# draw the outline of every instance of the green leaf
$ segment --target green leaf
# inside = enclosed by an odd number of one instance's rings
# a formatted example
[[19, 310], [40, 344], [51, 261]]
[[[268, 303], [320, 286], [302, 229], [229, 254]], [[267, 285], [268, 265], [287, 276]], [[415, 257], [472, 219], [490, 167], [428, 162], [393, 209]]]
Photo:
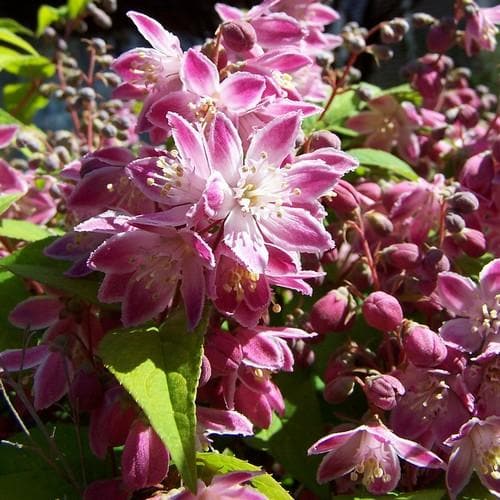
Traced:
[[[54, 426], [48, 425], [48, 432], [54, 436], [53, 440], [60, 451], [78, 486], [78, 490], [73, 487], [46, 462], [36, 453], [29, 448], [33, 444], [23, 433], [8, 437], [10, 441], [26, 447], [22, 448], [16, 448], [0, 443], [0, 495], [2, 499], [31, 500], [36, 498], [41, 500], [58, 499], [77, 500], [82, 498], [82, 492], [85, 483], [81, 472], [85, 469], [86, 481], [89, 482], [111, 476], [113, 471], [109, 463], [98, 460], [91, 452], [88, 443], [88, 428], [80, 426], [80, 437], [82, 444], [81, 454], [78, 444], [76, 430], [73, 425], [59, 423]], [[62, 461], [52, 456], [47, 442], [38, 429], [34, 428], [30, 432], [36, 444], [60, 466]]]
[[31, 30], [17, 22], [16, 20], [9, 18], [0, 18], [0, 27], [8, 30], [14, 33], [19, 33], [30, 36], [32, 36], [35, 34]]
[[0, 195], [0, 215], [1, 215], [6, 211], [8, 210], [10, 206], [22, 197], [25, 193], [21, 192], [17, 193], [15, 193], [3, 195]]
[[161, 328], [147, 327], [117, 331], [109, 334], [101, 342], [100, 353], [105, 365], [136, 401], [148, 418], [151, 424], [168, 448], [173, 460], [188, 487], [193, 490], [196, 486], [196, 471], [195, 438], [196, 427], [195, 400], [197, 386], [201, 368], [201, 360], [204, 332], [206, 328], [206, 319], [192, 333], [187, 330], [183, 311], [177, 311], [168, 318]]
[[17, 304], [29, 296], [28, 290], [23, 280], [8, 271], [0, 270], [0, 288], [2, 291], [2, 300], [0, 300], [0, 352], [6, 349], [22, 347], [23, 341], [22, 331], [11, 324], [8, 319], [8, 315]]
[[273, 457], [283, 466], [286, 472], [302, 483], [321, 498], [328, 498], [327, 489], [318, 485], [316, 481], [316, 473], [321, 457], [307, 457], [307, 449], [323, 435], [323, 421], [312, 377], [307, 372], [296, 370], [293, 375], [283, 374], [276, 379], [285, 399], [286, 407], [285, 416], [281, 419], [275, 416], [270, 429], [262, 430], [251, 440], [251, 444], [260, 444], [259, 448], [268, 449]]
[[417, 180], [419, 177], [407, 163], [390, 153], [384, 151], [368, 148], [358, 148], [349, 150], [347, 152], [359, 160], [360, 165], [374, 167], [384, 170], [391, 175], [404, 178], [410, 180]]
[[57, 8], [49, 5], [41, 5], [38, 11], [37, 20], [38, 18], [36, 35], [38, 36], [42, 35], [45, 29], [46, 28], [55, 22], [64, 20], [68, 12], [67, 6], [62, 6]]
[[32, 45], [8, 29], [0, 26], [0, 42], [4, 42], [27, 52], [32, 55], [39, 55]]
[[422, 105], [422, 96], [407, 83], [398, 85], [381, 91], [380, 95], [385, 95], [389, 94], [394, 96], [400, 101], [410, 101], [417, 105]]
[[0, 47], [0, 70], [4, 70], [15, 75], [24, 76], [31, 79], [38, 77], [50, 78], [54, 74], [55, 70], [55, 66], [50, 60], [43, 56], [37, 55], [24, 55], [14, 51], [5, 47]]
[[[14, 117], [4, 109], [0, 108], [0, 125], [8, 125], [13, 124], [22, 125], [22, 123], [18, 119]], [[2, 205], [0, 201], [0, 203], [0, 208]], [[0, 210], [0, 214], [2, 213]]]
[[0, 260], [0, 268], [8, 270], [14, 274], [23, 278], [34, 280], [62, 291], [79, 297], [93, 303], [98, 303], [97, 296], [97, 291], [99, 284], [97, 277], [71, 278], [65, 277], [63, 273], [68, 269], [68, 263], [50, 258], [43, 254], [44, 248], [54, 241], [53, 237], [37, 241], [30, 244], [8, 256]]
[[[245, 461], [238, 458], [217, 453], [196, 453], [197, 462], [202, 469], [200, 475], [211, 477], [218, 474], [223, 474], [235, 471], [258, 471], [262, 469]], [[258, 476], [254, 478], [250, 481], [253, 487], [262, 493], [268, 498], [274, 500], [291, 500], [292, 498], [289, 494], [271, 475], [266, 473]]]
[[49, 100], [40, 94], [37, 86], [35, 86], [31, 83], [17, 83], [13, 84], [4, 85], [3, 93], [3, 97], [5, 105], [8, 111], [16, 112], [16, 115], [25, 123], [30, 123], [37, 112], [48, 104]]
[[70, 19], [74, 19], [78, 17], [82, 12], [88, 3], [89, 0], [68, 0], [67, 5], [69, 15]]
[[51, 229], [41, 225], [34, 224], [30, 222], [22, 220], [6, 219], [2, 219], [0, 222], [0, 236], [31, 242], [41, 240], [48, 237], [53, 236], [56, 234], [60, 234], [60, 231]]

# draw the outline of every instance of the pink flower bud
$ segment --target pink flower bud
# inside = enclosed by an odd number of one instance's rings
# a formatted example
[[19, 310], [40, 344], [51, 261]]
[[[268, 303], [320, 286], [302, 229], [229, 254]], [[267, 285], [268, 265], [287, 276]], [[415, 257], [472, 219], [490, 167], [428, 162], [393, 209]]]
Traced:
[[486, 239], [484, 235], [481, 231], [469, 228], [464, 228], [462, 231], [453, 235], [453, 240], [464, 253], [471, 257], [479, 257], [485, 253], [486, 249]]
[[428, 368], [437, 366], [444, 361], [447, 355], [447, 348], [442, 339], [433, 331], [423, 326], [417, 325], [411, 327], [407, 335], [404, 340], [404, 348], [408, 358], [414, 365], [419, 367]]
[[338, 404], [342, 402], [353, 392], [355, 384], [353, 376], [340, 376], [328, 382], [324, 389], [323, 395], [326, 401], [332, 404]]
[[420, 254], [418, 246], [412, 243], [398, 243], [385, 248], [383, 252], [390, 264], [400, 269], [410, 269], [417, 266], [420, 258]]
[[377, 235], [382, 237], [387, 236], [392, 233], [394, 227], [392, 223], [389, 218], [385, 215], [379, 212], [374, 211], [370, 211], [365, 214], [366, 221], [369, 225], [370, 229], [372, 229]]
[[256, 33], [252, 25], [245, 21], [230, 21], [222, 24], [221, 29], [222, 39], [224, 44], [227, 48], [236, 52], [244, 52], [250, 50], [256, 42]]
[[397, 328], [402, 322], [403, 318], [403, 314], [401, 306], [396, 298], [384, 292], [372, 292], [365, 300], [362, 307], [362, 312], [367, 323], [371, 326], [381, 331], [389, 332]]
[[346, 214], [351, 212], [359, 206], [359, 197], [353, 186], [347, 182], [341, 179], [335, 187], [334, 189], [335, 195], [328, 199], [327, 203], [330, 208], [340, 213]]
[[339, 137], [335, 134], [331, 132], [327, 131], [317, 131], [312, 134], [309, 139], [309, 151], [314, 151], [318, 149], [326, 147], [331, 147], [340, 150], [341, 146], [341, 141]]
[[342, 287], [331, 291], [315, 303], [311, 311], [310, 318], [310, 323], [314, 331], [322, 335], [332, 332], [341, 331], [346, 328], [346, 319], [348, 323], [348, 314], [350, 310], [350, 295], [346, 287]]
[[391, 410], [396, 406], [398, 401], [405, 393], [405, 389], [401, 382], [396, 378], [390, 375], [383, 375], [379, 376], [373, 376], [365, 378], [365, 384], [364, 391], [369, 401], [376, 406], [384, 410]]
[[158, 435], [151, 426], [148, 425], [138, 418], [133, 424], [126, 440], [121, 460], [123, 481], [128, 488], [133, 490], [155, 485], [164, 479], [168, 471], [169, 463], [168, 451]]
[[457, 115], [457, 120], [467, 128], [472, 128], [477, 125], [479, 120], [479, 116], [478, 112], [475, 107], [467, 104], [463, 104], [460, 108]]
[[427, 46], [430, 52], [444, 53], [455, 44], [455, 25], [453, 19], [448, 19], [444, 18], [438, 25], [432, 27], [428, 32], [427, 37]]

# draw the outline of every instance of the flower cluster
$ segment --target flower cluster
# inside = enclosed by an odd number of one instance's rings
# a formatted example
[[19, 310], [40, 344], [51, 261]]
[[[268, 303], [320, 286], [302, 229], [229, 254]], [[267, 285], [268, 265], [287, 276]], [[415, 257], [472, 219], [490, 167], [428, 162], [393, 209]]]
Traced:
[[[70, 56], [65, 38], [50, 26], [43, 30], [56, 76], [31, 91], [64, 104], [75, 131], [44, 131], [17, 122], [0, 126], [0, 256], [0, 286], [6, 286], [6, 316], [0, 323], [13, 336], [0, 340], [0, 389], [12, 414], [0, 413], [0, 437], [10, 444], [18, 425], [28, 434], [36, 424], [50, 444], [50, 451], [38, 450], [85, 499], [236, 498], [261, 500], [281, 486], [268, 475], [231, 455], [255, 459], [285, 482], [297, 497], [323, 498], [314, 483], [328, 483], [331, 494], [384, 494], [399, 489], [440, 488], [454, 500], [476, 472], [483, 489], [470, 496], [500, 495], [500, 397], [498, 393], [500, 341], [500, 126], [497, 98], [485, 85], [474, 85], [470, 70], [457, 66], [447, 51], [458, 45], [466, 56], [495, 50], [500, 7], [481, 8], [472, 0], [456, 0], [452, 17], [437, 19], [422, 13], [385, 20], [368, 30], [351, 21], [335, 36], [328, 25], [341, 19], [337, 11], [315, 0], [266, 0], [246, 11], [222, 3], [215, 6], [221, 20], [211, 40], [183, 51], [179, 39], [151, 17], [133, 10], [127, 15], [148, 44], [112, 58], [104, 39], [82, 39], [89, 58], [86, 71]], [[428, 53], [402, 68], [407, 83], [387, 90], [362, 82], [357, 65], [362, 54], [383, 63], [411, 29], [425, 30]], [[48, 428], [71, 420], [77, 427], [83, 475], [73, 474]], [[66, 27], [66, 36], [88, 19], [107, 27], [115, 2], [87, 2]], [[92, 454], [114, 466], [92, 479], [86, 478], [81, 433], [85, 429]], [[170, 366], [156, 366], [155, 353], [115, 341], [126, 338], [152, 340]], [[302, 466], [308, 455], [325, 453], [314, 478]], [[199, 339], [198, 349], [172, 356], [171, 346], [193, 344]], [[158, 396], [157, 387], [169, 388], [168, 405]], [[110, 357], [109, 345], [123, 346]], [[307, 380], [307, 409], [301, 402], [306, 386]]]

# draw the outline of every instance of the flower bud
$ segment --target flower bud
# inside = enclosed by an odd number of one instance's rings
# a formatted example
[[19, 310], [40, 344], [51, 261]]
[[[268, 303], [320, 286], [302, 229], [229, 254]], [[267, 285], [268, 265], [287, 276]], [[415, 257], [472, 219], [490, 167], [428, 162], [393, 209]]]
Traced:
[[327, 131], [317, 131], [310, 135], [309, 142], [309, 151], [314, 151], [321, 148], [326, 147], [331, 147], [339, 150], [341, 147], [341, 142], [339, 137], [335, 134], [331, 132]]
[[25, 147], [34, 153], [39, 152], [43, 150], [43, 145], [41, 141], [36, 137], [32, 134], [28, 132], [23, 131], [18, 133], [16, 140], [16, 145], [19, 147]]
[[105, 29], [109, 29], [112, 25], [112, 21], [109, 15], [101, 9], [91, 2], [87, 5], [87, 9], [91, 15], [96, 25], [100, 28]]
[[427, 35], [427, 46], [430, 52], [444, 53], [454, 45], [455, 41], [455, 23], [453, 19], [449, 18], [444, 18], [435, 26], [431, 27]]
[[451, 233], [457, 233], [461, 231], [465, 228], [466, 224], [464, 219], [459, 215], [452, 212], [446, 213], [445, 222], [445, 226], [447, 230]]
[[379, 212], [374, 211], [370, 211], [365, 214], [366, 220], [372, 230], [379, 236], [383, 237], [388, 235], [392, 233], [394, 227], [392, 223], [388, 217], [383, 214]]
[[437, 366], [444, 361], [447, 355], [447, 349], [443, 340], [436, 333], [424, 326], [418, 325], [410, 327], [407, 335], [404, 340], [403, 344], [407, 357], [414, 365], [419, 367], [428, 368]]
[[410, 269], [415, 267], [418, 265], [420, 257], [419, 247], [415, 244], [411, 243], [399, 243], [388, 246], [382, 251], [390, 264], [400, 269]]
[[389, 23], [394, 33], [402, 37], [409, 31], [409, 25], [405, 18], [397, 17], [393, 19]]
[[363, 316], [368, 324], [374, 328], [381, 331], [388, 332], [396, 329], [402, 322], [403, 318], [403, 314], [401, 306], [396, 298], [384, 292], [378, 291], [370, 294], [365, 300], [362, 307]]
[[457, 117], [457, 120], [467, 128], [472, 128], [476, 126], [479, 120], [479, 115], [477, 109], [470, 105], [465, 104], [460, 107]]
[[383, 375], [379, 376], [372, 376], [365, 379], [364, 391], [369, 402], [384, 410], [391, 410], [397, 405], [398, 401], [405, 393], [405, 389], [401, 382], [396, 378], [390, 375]]
[[354, 377], [350, 376], [339, 376], [327, 383], [324, 389], [323, 394], [326, 401], [331, 404], [338, 404], [342, 402], [353, 392], [355, 385]]
[[349, 291], [345, 287], [341, 287], [331, 291], [315, 303], [312, 308], [309, 320], [312, 327], [316, 332], [322, 335], [332, 332], [342, 331], [346, 328], [350, 319], [351, 299]]
[[453, 239], [460, 249], [464, 252], [471, 257], [479, 257], [485, 253], [486, 249], [486, 240], [484, 234], [477, 230], [465, 227], [461, 232], [453, 234]]
[[434, 17], [426, 13], [422, 12], [417, 12], [412, 15], [412, 22], [414, 27], [417, 28], [423, 28], [431, 25], [436, 21]]
[[390, 25], [389, 23], [384, 23], [381, 28], [380, 31], [381, 41], [385, 44], [397, 43], [397, 37], [394, 31]]
[[375, 58], [380, 61], [385, 61], [390, 60], [393, 56], [394, 54], [392, 50], [386, 46], [384, 45], [380, 45], [374, 44], [369, 46], [369, 52], [372, 53]]
[[334, 189], [335, 195], [328, 199], [327, 205], [334, 210], [341, 213], [346, 214], [351, 212], [359, 206], [359, 198], [357, 193], [353, 186], [341, 178]]
[[433, 247], [428, 250], [424, 257], [422, 261], [422, 265], [424, 269], [428, 272], [435, 274], [442, 272], [448, 271], [450, 268], [450, 264], [449, 260], [441, 249]]
[[252, 25], [245, 21], [230, 21], [222, 24], [220, 28], [223, 42], [227, 48], [236, 52], [242, 52], [250, 50], [255, 45], [257, 38], [256, 33]]
[[361, 84], [356, 90], [356, 94], [358, 98], [364, 101], [369, 101], [375, 97], [375, 93], [374, 90], [366, 85]]
[[448, 199], [448, 205], [456, 212], [464, 214], [468, 214], [475, 211], [479, 208], [479, 202], [476, 196], [471, 192], [458, 192]]

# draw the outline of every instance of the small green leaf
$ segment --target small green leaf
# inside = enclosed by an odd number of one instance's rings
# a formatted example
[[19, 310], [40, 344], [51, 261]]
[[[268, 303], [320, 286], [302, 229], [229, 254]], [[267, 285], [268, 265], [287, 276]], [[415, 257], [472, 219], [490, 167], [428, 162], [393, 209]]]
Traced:
[[32, 55], [39, 55], [32, 45], [8, 29], [0, 27], [0, 42], [4, 42], [13, 46], [21, 49], [27, 52]]
[[39, 8], [37, 17], [38, 19], [36, 35], [38, 36], [42, 35], [45, 29], [46, 28], [55, 22], [64, 20], [66, 16], [68, 11], [67, 6], [62, 6], [57, 8], [49, 5], [43, 5]]
[[380, 95], [385, 95], [389, 94], [394, 96], [400, 101], [410, 101], [417, 105], [421, 105], [422, 101], [422, 96], [407, 83], [398, 85], [381, 91]]
[[[22, 124], [18, 119], [14, 117], [4, 109], [0, 108], [0, 125], [9, 125], [13, 124], [22, 125]], [[0, 207], [2, 206], [0, 201]], [[2, 213], [0, 210], [0, 214]]]
[[[235, 471], [258, 471], [262, 469], [245, 461], [238, 458], [217, 453], [197, 453], [196, 457], [199, 465], [202, 468], [201, 475], [211, 477], [218, 474], [224, 474]], [[288, 492], [268, 473], [257, 476], [250, 481], [253, 487], [262, 493], [268, 498], [274, 500], [291, 500], [292, 498]]]
[[346, 151], [360, 161], [360, 165], [374, 167], [381, 169], [392, 175], [410, 180], [417, 180], [419, 177], [407, 163], [390, 153], [384, 151], [368, 148], [358, 148]]
[[28, 36], [32, 36], [35, 34], [31, 30], [17, 22], [16, 20], [9, 18], [0, 18], [0, 28], [4, 28], [14, 33], [20, 33]]
[[17, 304], [29, 296], [28, 290], [23, 280], [8, 271], [0, 270], [0, 288], [2, 291], [2, 300], [0, 300], [0, 351], [12, 348], [18, 348], [22, 347], [23, 341], [22, 331], [11, 324], [8, 319], [8, 315]]
[[70, 19], [74, 19], [78, 17], [82, 12], [88, 3], [89, 0], [68, 0], [67, 5], [69, 15]]
[[30, 244], [8, 256], [0, 260], [0, 267], [5, 269], [20, 277], [34, 280], [62, 291], [79, 297], [93, 303], [98, 303], [97, 298], [97, 290], [99, 286], [99, 282], [96, 277], [73, 278], [65, 277], [64, 273], [68, 267], [68, 263], [53, 259], [45, 256], [43, 252], [44, 248], [54, 241], [54, 237], [37, 241]]
[[30, 123], [37, 112], [42, 109], [48, 104], [49, 100], [40, 94], [37, 86], [35, 86], [31, 83], [15, 83], [6, 85], [5, 84], [3, 91], [3, 100], [8, 111], [15, 112], [19, 119], [25, 123]]
[[31, 79], [38, 77], [50, 78], [54, 74], [55, 70], [55, 66], [50, 60], [43, 56], [37, 55], [23, 55], [5, 47], [0, 47], [0, 70], [4, 70], [15, 75], [24, 76]]
[[60, 235], [60, 231], [56, 231], [41, 225], [34, 224], [28, 221], [9, 219], [2, 219], [0, 222], [0, 236], [31, 242], [41, 240], [59, 233]]
[[0, 196], [0, 215], [1, 215], [10, 208], [10, 206], [22, 197], [26, 193], [18, 192], [20, 193], [15, 193], [3, 195]]
[[135, 400], [147, 416], [151, 424], [167, 447], [174, 462], [188, 487], [193, 490], [196, 486], [195, 434], [196, 430], [195, 399], [197, 386], [200, 373], [203, 341], [206, 324], [206, 319], [192, 332], [187, 331], [184, 312], [179, 310], [170, 316], [160, 329], [145, 327], [112, 332], [103, 339], [100, 346], [100, 353], [105, 365]]

